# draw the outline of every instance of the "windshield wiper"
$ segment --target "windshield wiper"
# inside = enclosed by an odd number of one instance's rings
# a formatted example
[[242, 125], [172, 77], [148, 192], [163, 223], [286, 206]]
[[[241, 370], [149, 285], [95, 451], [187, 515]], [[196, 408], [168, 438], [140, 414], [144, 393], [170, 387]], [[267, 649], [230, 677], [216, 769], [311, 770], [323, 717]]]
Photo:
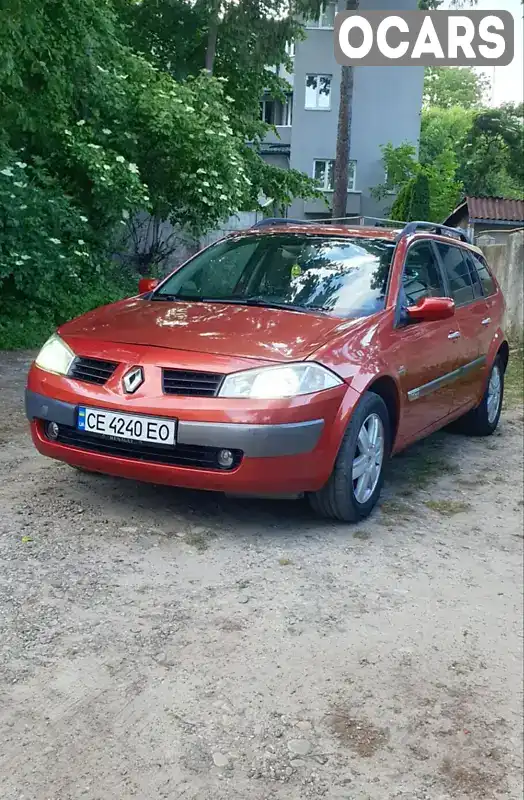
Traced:
[[154, 294], [150, 299], [154, 301], [164, 301], [175, 302], [179, 301], [188, 302], [228, 302], [228, 300], [222, 300], [219, 298], [204, 297], [179, 294], [172, 294], [162, 293], [160, 294]]
[[233, 297], [227, 298], [201, 296], [199, 297], [177, 294], [155, 294], [149, 299], [153, 300], [173, 302], [179, 301], [207, 303], [217, 303], [271, 308], [281, 310], [293, 311], [303, 313], [321, 312], [328, 313], [322, 306], [312, 306], [306, 307], [282, 302], [266, 300], [261, 297]]
[[172, 302], [177, 300], [178, 299], [177, 295], [171, 294], [152, 294], [148, 299], [152, 301], [170, 301]]
[[237, 302], [250, 306], [263, 307], [293, 311], [303, 313], [311, 313], [320, 311], [326, 313], [326, 310], [321, 306], [303, 306], [282, 302], [267, 300], [261, 297], [249, 297]]

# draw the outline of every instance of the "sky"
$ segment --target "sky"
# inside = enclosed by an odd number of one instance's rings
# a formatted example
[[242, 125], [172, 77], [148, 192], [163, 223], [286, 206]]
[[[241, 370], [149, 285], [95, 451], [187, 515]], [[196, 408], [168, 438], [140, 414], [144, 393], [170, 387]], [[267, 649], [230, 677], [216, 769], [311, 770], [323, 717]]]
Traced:
[[[524, 60], [523, 11], [524, 7], [520, 0], [478, 0], [477, 9], [484, 11], [494, 11], [507, 10], [513, 14], [515, 21], [515, 58], [511, 65], [504, 67], [490, 68], [486, 70], [480, 70], [492, 83], [492, 96], [486, 98], [490, 105], [498, 106], [505, 102], [519, 103], [524, 101]], [[443, 8], [451, 6], [449, 0], [447, 0]]]

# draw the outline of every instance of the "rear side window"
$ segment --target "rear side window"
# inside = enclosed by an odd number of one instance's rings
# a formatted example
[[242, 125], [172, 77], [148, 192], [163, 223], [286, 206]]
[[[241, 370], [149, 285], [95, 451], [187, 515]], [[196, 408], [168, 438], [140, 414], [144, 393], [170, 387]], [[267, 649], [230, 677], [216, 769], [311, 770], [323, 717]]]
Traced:
[[445, 295], [444, 287], [439, 267], [430, 242], [426, 241], [413, 244], [407, 253], [402, 280], [402, 305], [414, 305], [421, 299], [427, 297], [441, 297]]
[[465, 305], [471, 302], [475, 299], [475, 293], [469, 268], [466, 260], [463, 255], [462, 249], [454, 246], [440, 243], [435, 243], [438, 249], [449, 284], [451, 296], [457, 306]]
[[482, 257], [470, 251], [469, 255], [482, 286], [484, 296], [489, 296], [495, 294], [496, 290], [496, 286], [485, 261]]

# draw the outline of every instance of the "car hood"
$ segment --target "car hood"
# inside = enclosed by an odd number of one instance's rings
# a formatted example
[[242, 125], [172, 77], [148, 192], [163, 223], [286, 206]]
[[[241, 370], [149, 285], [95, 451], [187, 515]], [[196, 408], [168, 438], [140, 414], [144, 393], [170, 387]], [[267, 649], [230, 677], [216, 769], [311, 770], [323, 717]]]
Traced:
[[335, 331], [350, 324], [336, 317], [268, 308], [217, 303], [152, 301], [141, 298], [132, 298], [88, 313], [62, 326], [59, 333], [68, 337], [84, 337], [110, 342], [151, 346], [275, 361], [302, 360], [327, 341]]

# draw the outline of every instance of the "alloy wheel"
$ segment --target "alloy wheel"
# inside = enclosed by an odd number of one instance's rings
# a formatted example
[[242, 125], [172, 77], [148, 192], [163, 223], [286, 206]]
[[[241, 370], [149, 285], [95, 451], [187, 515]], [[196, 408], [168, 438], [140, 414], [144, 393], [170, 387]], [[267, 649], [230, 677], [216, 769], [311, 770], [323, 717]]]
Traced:
[[502, 383], [500, 369], [498, 365], [494, 365], [490, 378], [487, 396], [487, 406], [488, 420], [490, 424], [493, 424], [498, 414], [501, 402], [501, 397]]
[[357, 502], [363, 504], [369, 500], [375, 490], [380, 478], [384, 458], [385, 442], [384, 426], [380, 417], [377, 413], [372, 413], [364, 421], [358, 434], [357, 445], [352, 467], [352, 478], [354, 495]]

